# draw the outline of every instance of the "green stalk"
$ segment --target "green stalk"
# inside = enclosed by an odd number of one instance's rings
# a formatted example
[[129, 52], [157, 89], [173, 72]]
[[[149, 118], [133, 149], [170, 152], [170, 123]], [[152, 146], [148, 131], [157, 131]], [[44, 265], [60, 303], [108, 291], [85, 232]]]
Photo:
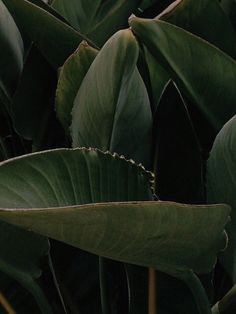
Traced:
[[149, 268], [149, 274], [148, 297], [148, 314], [157, 314], [157, 310], [156, 293], [157, 295], [156, 286], [156, 270], [153, 268]]
[[204, 288], [201, 282], [197, 276], [196, 276], [192, 270], [190, 270], [184, 272], [182, 278], [181, 278], [187, 285], [190, 289], [192, 293], [196, 303], [198, 310], [199, 314], [211, 314], [211, 307], [207, 296]]
[[105, 314], [111, 314], [110, 304], [109, 295], [109, 290], [107, 277], [106, 272], [106, 259], [102, 257], [99, 257], [99, 270], [100, 288], [101, 299], [102, 313]]

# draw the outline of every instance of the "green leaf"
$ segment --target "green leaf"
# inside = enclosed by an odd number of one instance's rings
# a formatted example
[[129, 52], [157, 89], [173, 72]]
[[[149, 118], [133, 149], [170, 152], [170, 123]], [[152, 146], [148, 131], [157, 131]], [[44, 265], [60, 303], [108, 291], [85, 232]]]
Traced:
[[155, 267], [160, 270], [181, 278], [187, 269], [192, 269], [197, 272], [204, 273], [211, 271], [215, 263], [218, 251], [224, 248], [226, 243], [226, 235], [223, 230], [228, 220], [229, 208], [225, 205], [203, 206], [185, 205], [176, 203], [143, 201], [144, 202], [124, 202], [88, 204], [84, 205], [55, 208], [27, 209], [0, 209], [0, 219], [6, 221], [69, 244], [98, 255], [121, 261], [149, 267]]
[[3, 0], [12, 15], [19, 25], [40, 50], [51, 65], [56, 68], [62, 65], [72, 52], [74, 52], [83, 38], [81, 36], [78, 32], [68, 25], [64, 23], [48, 12], [41, 8], [25, 0]]
[[153, 115], [155, 115], [156, 111], [165, 88], [170, 80], [169, 74], [165, 71], [161, 65], [156, 62], [156, 60], [144, 45], [143, 49], [145, 58], [149, 72], [150, 82], [150, 84], [152, 92], [151, 98], [153, 106]]
[[[142, 167], [117, 156], [93, 150], [71, 150], [63, 149], [53, 151], [23, 156], [5, 162], [0, 165], [0, 206], [8, 208], [41, 207], [61, 206], [106, 201], [133, 200], [139, 199], [144, 200], [152, 198], [149, 182], [151, 178], [151, 174], [145, 171]], [[27, 277], [24, 282], [25, 275], [22, 270], [23, 278], [19, 277], [20, 275], [14, 273], [10, 267], [11, 263], [20, 263], [19, 267], [26, 265], [29, 272], [34, 265], [34, 259], [29, 265], [24, 261], [25, 256], [22, 250], [22, 242], [29, 243], [29, 247], [36, 250], [40, 245], [40, 241], [46, 241], [45, 238], [37, 240], [37, 236], [31, 233], [17, 230], [14, 227], [2, 228], [3, 223], [1, 223], [1, 229], [5, 236], [1, 236], [1, 244], [0, 261], [5, 259], [5, 266], [4, 270], [9, 270], [21, 283], [26, 284], [28, 289], [33, 289]], [[32, 290], [36, 295], [37, 300], [41, 298], [37, 291]], [[17, 260], [20, 255], [23, 259]], [[27, 251], [27, 246], [23, 249]], [[18, 237], [14, 237], [17, 233]]]
[[[169, 7], [160, 14], [157, 18], [180, 27], [194, 34], [203, 38], [221, 49], [233, 57], [236, 57], [236, 34], [234, 30], [230, 20], [224, 12], [221, 7], [218, 0], [177, 0], [172, 3]], [[223, 36], [222, 29], [224, 29], [224, 31], [227, 36]]]
[[122, 0], [117, 1], [115, 0], [104, 1], [98, 0], [79, 0], [81, 1], [73, 0], [68, 1], [66, 0], [54, 0], [52, 6], [63, 16], [76, 28], [82, 31], [89, 38], [95, 42], [98, 46], [102, 46], [105, 42], [112, 35], [117, 31], [122, 28], [127, 27], [127, 22], [128, 18], [138, 6], [140, 0], [128, 0], [130, 1]]
[[236, 206], [236, 200], [235, 196], [236, 186], [236, 178], [235, 174], [236, 168], [236, 158], [235, 154], [236, 150], [236, 115], [230, 121], [226, 123], [216, 138], [207, 164], [207, 195], [209, 203], [218, 202], [224, 202], [229, 204], [232, 206], [231, 221], [227, 226], [227, 230], [229, 238], [229, 244], [227, 250], [221, 255], [220, 260], [231, 277], [234, 282], [236, 282]]
[[117, 156], [95, 150], [81, 149], [57, 149], [28, 155], [3, 162], [0, 166], [0, 183], [0, 207], [13, 208], [25, 208], [66, 206], [105, 201], [136, 200], [136, 199], [145, 200], [149, 199], [151, 195], [149, 184], [150, 176], [142, 167]]
[[74, 27], [85, 33], [92, 27], [96, 14], [98, 10], [101, 5], [102, 0], [69, 0], [71, 1], [63, 0], [54, 0], [52, 4], [52, 7], [65, 18], [66, 18], [69, 23]]
[[77, 50], [67, 59], [65, 63], [60, 70], [56, 94], [56, 100], [55, 100], [57, 115], [67, 133], [70, 127], [72, 118], [71, 113], [73, 106], [74, 100], [81, 84], [91, 64], [95, 58], [98, 52], [97, 50], [89, 46], [86, 42], [82, 42]]
[[236, 111], [235, 107], [236, 97], [233, 86], [236, 84], [236, 65], [235, 61], [218, 49], [197, 37], [171, 24], [158, 20], [146, 20], [133, 17], [130, 20], [130, 25], [135, 33], [146, 46], [159, 63], [164, 67], [171, 77], [177, 84], [181, 91], [185, 93], [201, 111], [207, 119], [216, 134], [228, 119], [232, 117]]
[[73, 142], [73, 147], [83, 146], [88, 147], [96, 147], [104, 151], [108, 150], [115, 153], [124, 154], [127, 158], [131, 158], [138, 162], [142, 162], [145, 166], [149, 166], [150, 160], [150, 149], [152, 121], [151, 111], [148, 97], [146, 89], [141, 77], [136, 67], [139, 50], [138, 45], [131, 31], [129, 30], [124, 30], [115, 34], [104, 46], [99, 53], [89, 69], [86, 76], [83, 81], [76, 97], [72, 114], [72, 125], [71, 129]]
[[0, 41], [1, 51], [0, 66], [1, 70], [0, 81], [0, 102], [4, 104], [7, 98], [8, 100], [15, 90], [19, 78], [23, 67], [23, 56], [24, 52], [22, 39], [18, 29], [12, 17], [3, 3], [0, 0]]
[[[143, 168], [115, 155], [94, 150], [79, 149], [73, 150], [60, 149], [23, 156], [5, 162], [0, 165], [0, 179], [3, 183], [0, 187], [0, 218], [5, 221], [25, 228], [99, 255], [113, 259], [145, 266], [153, 266], [160, 270], [182, 279], [186, 281], [192, 288], [197, 290], [201, 298], [201, 290], [193, 279], [189, 268], [198, 272], [209, 272], [215, 264], [217, 252], [225, 246], [226, 236], [223, 229], [228, 219], [229, 209], [226, 205], [202, 206], [185, 205], [167, 202], [136, 201], [151, 199], [149, 182], [151, 177]], [[88, 203], [104, 201], [119, 201], [112, 203]], [[127, 200], [130, 202], [118, 202], [122, 200]], [[206, 301], [204, 306], [209, 306]]]

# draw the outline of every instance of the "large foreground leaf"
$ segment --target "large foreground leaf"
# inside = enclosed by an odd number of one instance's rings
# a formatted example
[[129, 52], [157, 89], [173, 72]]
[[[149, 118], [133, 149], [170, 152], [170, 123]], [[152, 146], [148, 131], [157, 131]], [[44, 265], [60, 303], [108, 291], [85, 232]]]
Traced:
[[[2, 163], [0, 167], [0, 206], [10, 208], [28, 208], [72, 205], [104, 201], [137, 200], [147, 200], [152, 198], [149, 182], [152, 176], [141, 167], [118, 156], [93, 150], [69, 150], [63, 149], [52, 151], [29, 155], [13, 159]], [[32, 233], [17, 229], [1, 222], [1, 232], [3, 232], [0, 242], [1, 249], [0, 256], [0, 269], [6, 272], [18, 280], [29, 289], [33, 292], [41, 307], [45, 306], [45, 302], [42, 302], [43, 296], [38, 294], [38, 290], [33, 283], [33, 279], [29, 282], [28, 276], [28, 271], [31, 276], [32, 269], [39, 277], [38, 262], [38, 254], [41, 254], [42, 245], [46, 239]], [[12, 263], [18, 267], [15, 271], [12, 267]], [[30, 254], [34, 254], [34, 258], [31, 258]], [[44, 308], [43, 313], [48, 313]]]
[[157, 20], [146, 20], [133, 17], [130, 20], [130, 24], [133, 30], [140, 38], [159, 63], [163, 66], [180, 88], [194, 103], [198, 107], [208, 120], [213, 129], [218, 132], [226, 121], [234, 115], [236, 111], [235, 102], [236, 104], [236, 96], [234, 92], [234, 87], [236, 83], [236, 65], [235, 61], [218, 49], [197, 37], [175, 26], [165, 22]]
[[72, 114], [72, 130], [73, 147], [83, 146], [88, 147], [97, 147], [102, 150], [107, 150], [121, 154], [138, 162], [142, 162], [145, 165], [149, 165], [152, 119], [150, 106], [146, 89], [141, 77], [136, 67], [139, 50], [137, 41], [130, 30], [125, 30], [117, 33], [106, 43], [99, 53], [89, 69], [83, 81], [75, 100], [75, 103]]
[[0, 209], [0, 219], [67, 243], [99, 255], [126, 262], [146, 266], [151, 266], [168, 273], [178, 276], [187, 269], [193, 269], [197, 272], [210, 272], [215, 264], [217, 252], [226, 246], [226, 236], [223, 230], [228, 220], [229, 208], [225, 205], [204, 206], [184, 205], [176, 203], [158, 201], [154, 202], [102, 203], [57, 208], [27, 209]]
[[62, 65], [69, 56], [78, 46], [82, 39], [79, 33], [69, 26], [45, 10], [25, 0], [3, 0], [9, 10], [19, 25], [29, 37], [37, 46], [42, 52], [51, 65], [56, 68]]
[[234, 116], [223, 128], [216, 138], [207, 165], [207, 194], [209, 203], [220, 202], [224, 202], [232, 206], [231, 218], [231, 222], [227, 225], [227, 229], [229, 237], [229, 243], [228, 248], [221, 257], [221, 261], [235, 283], [236, 281], [236, 196], [235, 198], [236, 192], [236, 116]]
[[[135, 200], [146, 200], [151, 198], [149, 182], [151, 176], [143, 168], [114, 155], [93, 150], [80, 149], [72, 150], [60, 149], [62, 150], [48, 151], [16, 158], [5, 162], [0, 165], [0, 204], [1, 208], [0, 217], [3, 220], [78, 247], [93, 253], [117, 260], [145, 266], [153, 266], [161, 270], [185, 280], [193, 290], [197, 288], [195, 295], [202, 296], [202, 291], [193, 279], [195, 278], [190, 269], [200, 272], [208, 272], [214, 267], [217, 252], [225, 246], [226, 237], [223, 230], [229, 214], [229, 208], [223, 205], [205, 206], [195, 206], [164, 202], [135, 202]], [[107, 203], [76, 205], [86, 203], [108, 201], [119, 201], [123, 199], [134, 202], [119, 203]], [[206, 300], [202, 308], [208, 309], [209, 305]]]
[[146, 172], [142, 167], [117, 156], [95, 150], [81, 149], [72, 150], [70, 149], [59, 149], [55, 150], [32, 154], [6, 161], [0, 164], [0, 207], [15, 208], [24, 208], [47, 207], [65, 206], [107, 201], [136, 200], [146, 200], [150, 199], [151, 195], [149, 183], [150, 177], [150, 173]]

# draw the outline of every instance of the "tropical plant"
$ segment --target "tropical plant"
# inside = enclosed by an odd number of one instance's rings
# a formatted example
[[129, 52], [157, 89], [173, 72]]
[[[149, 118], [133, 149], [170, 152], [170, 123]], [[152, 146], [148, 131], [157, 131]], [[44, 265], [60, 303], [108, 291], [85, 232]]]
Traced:
[[[233, 313], [235, 309], [235, 234], [234, 230], [235, 186], [235, 127], [235, 105], [236, 63], [235, 6], [234, 1], [202, 0], [150, 1], [53, 0], [0, 0], [0, 44], [1, 48], [0, 69], [0, 159], [0, 282], [0, 313], [33, 313], [156, 314]], [[225, 225], [229, 238], [229, 245], [216, 264], [218, 253], [226, 247], [227, 239]], [[232, 225], [228, 224], [230, 211], [232, 205]], [[221, 166], [223, 154], [225, 165]]]

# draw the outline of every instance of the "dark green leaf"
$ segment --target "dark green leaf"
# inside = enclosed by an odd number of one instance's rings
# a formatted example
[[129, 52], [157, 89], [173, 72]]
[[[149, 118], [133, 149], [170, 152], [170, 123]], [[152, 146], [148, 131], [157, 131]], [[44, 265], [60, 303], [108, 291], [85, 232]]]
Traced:
[[112, 35], [117, 31], [122, 28], [127, 27], [127, 22], [128, 18], [137, 7], [141, 0], [128, 0], [130, 1], [122, 0], [118, 1], [114, 0], [105, 1], [97, 0], [79, 0], [81, 1], [73, 0], [68, 1], [66, 0], [54, 0], [52, 6], [62, 15], [76, 28], [81, 30], [85, 34], [99, 46], [102, 46], [105, 42]]
[[69, 56], [78, 46], [82, 39], [81, 35], [75, 30], [52, 15], [48, 12], [41, 8], [25, 0], [3, 0], [9, 10], [20, 26], [41, 51], [52, 66], [56, 68], [62, 65]]
[[212, 149], [207, 165], [207, 195], [209, 203], [220, 202], [224, 202], [229, 204], [232, 206], [231, 219], [230, 223], [227, 225], [227, 229], [229, 238], [229, 244], [227, 249], [221, 256], [220, 260], [231, 277], [234, 282], [236, 282], [236, 200], [235, 196], [236, 188], [236, 178], [235, 174], [236, 168], [236, 154], [235, 156], [236, 148], [236, 115], [225, 125], [217, 136]]
[[150, 159], [150, 149], [152, 118], [149, 101], [146, 89], [141, 77], [136, 67], [139, 50], [138, 45], [131, 31], [129, 30], [124, 30], [115, 34], [103, 47], [89, 69], [75, 100], [75, 105], [72, 112], [72, 132], [73, 146], [97, 147], [102, 150], [107, 151], [116, 152], [143, 164], [149, 167]]
[[23, 67], [23, 54], [24, 52], [22, 39], [18, 29], [12, 17], [6, 8], [4, 4], [0, 0], [0, 45], [1, 49], [0, 68], [1, 69], [0, 76], [0, 101], [1, 103], [12, 95], [15, 90], [20, 75]]
[[228, 119], [234, 115], [236, 111], [235, 102], [236, 104], [236, 95], [234, 92], [234, 87], [236, 83], [236, 65], [235, 61], [218, 49], [197, 37], [171, 24], [158, 20], [147, 20], [136, 18], [131, 18], [130, 23], [133, 30], [140, 38], [159, 63], [163, 66], [179, 87], [193, 102], [201, 111], [207, 119], [216, 134]]
[[[229, 19], [220, 6], [219, 1], [217, 0], [176, 0], [165, 10], [156, 18], [161, 19], [165, 21], [185, 29], [190, 32], [203, 38], [221, 49], [233, 57], [236, 57], [236, 34]], [[227, 33], [227, 36], [223, 35]], [[224, 30], [224, 33], [221, 31]]]
[[197, 272], [210, 272], [215, 264], [217, 252], [226, 246], [226, 235], [223, 230], [228, 220], [229, 208], [225, 205], [202, 206], [186, 205], [168, 202], [144, 202], [102, 203], [53, 208], [31, 209], [1, 209], [0, 215], [1, 219], [44, 235], [51, 237], [101, 256], [134, 264], [154, 267], [177, 277], [183, 278], [186, 271], [190, 268]]
[[68, 133], [72, 118], [71, 113], [73, 106], [74, 100], [81, 84], [91, 64], [95, 58], [98, 52], [97, 50], [89, 46], [86, 42], [82, 42], [77, 50], [67, 59], [65, 63], [60, 70], [59, 78], [57, 87], [56, 96], [56, 109], [58, 117], [60, 121], [67, 133]]

